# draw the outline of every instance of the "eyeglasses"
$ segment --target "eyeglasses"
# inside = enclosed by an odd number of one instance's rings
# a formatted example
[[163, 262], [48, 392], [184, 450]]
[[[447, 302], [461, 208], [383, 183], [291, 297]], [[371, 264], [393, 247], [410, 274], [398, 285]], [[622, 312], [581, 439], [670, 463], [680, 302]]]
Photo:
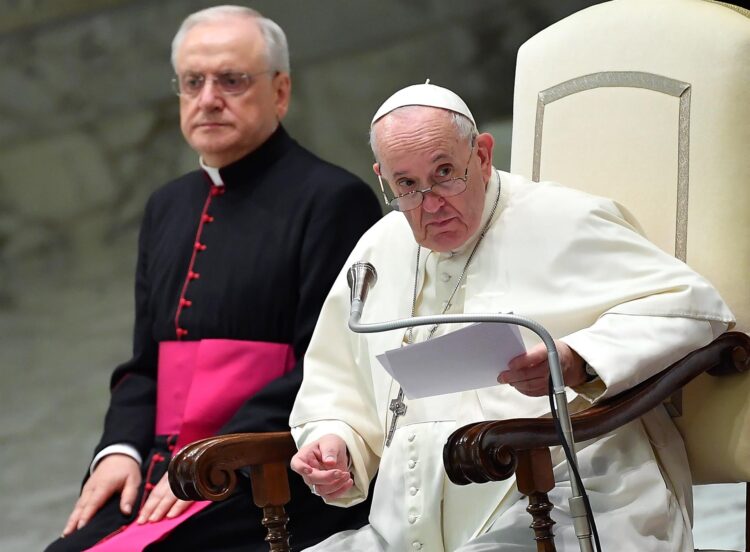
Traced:
[[389, 200], [387, 196], [381, 175], [377, 175], [385, 203], [397, 211], [403, 212], [412, 210], [418, 207], [422, 204], [425, 194], [429, 192], [441, 197], [450, 197], [458, 195], [465, 191], [467, 186], [469, 168], [475, 145], [474, 139], [472, 139], [470, 154], [463, 176], [453, 176], [439, 181], [433, 180], [433, 185], [427, 188], [420, 190], [413, 190], [397, 196]]
[[[257, 73], [252, 74], [244, 72], [239, 72], [229, 71], [210, 76], [214, 84], [222, 94], [229, 95], [239, 95], [247, 91], [254, 81], [256, 77], [263, 74], [273, 72], [269, 70], [265, 70]], [[207, 77], [203, 74], [189, 72], [182, 75], [175, 76], [171, 81], [174, 92], [179, 96], [195, 97], [200, 93], [204, 86]]]

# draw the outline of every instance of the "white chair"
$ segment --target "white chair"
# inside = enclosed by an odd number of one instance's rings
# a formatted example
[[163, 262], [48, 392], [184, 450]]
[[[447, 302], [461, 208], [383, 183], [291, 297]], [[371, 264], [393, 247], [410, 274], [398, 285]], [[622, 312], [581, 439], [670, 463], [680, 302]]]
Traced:
[[[738, 342], [732, 370], [750, 369], [747, 358], [741, 359], [750, 325], [750, 12], [736, 6], [703, 0], [613, 0], [576, 13], [533, 36], [519, 49], [515, 85], [511, 170], [536, 181], [550, 180], [614, 199], [634, 214], [651, 240], [704, 275], [716, 286], [737, 317]], [[718, 378], [702, 373], [669, 403], [672, 410], [683, 412], [675, 420], [685, 439], [694, 483], [750, 482], [750, 372]]]

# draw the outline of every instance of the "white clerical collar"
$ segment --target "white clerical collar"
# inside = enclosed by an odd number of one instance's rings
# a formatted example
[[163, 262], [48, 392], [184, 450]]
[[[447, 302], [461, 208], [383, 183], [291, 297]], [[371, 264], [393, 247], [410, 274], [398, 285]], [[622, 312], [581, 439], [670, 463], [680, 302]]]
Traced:
[[500, 180], [499, 171], [493, 167], [490, 180], [487, 185], [485, 192], [485, 199], [481, 221], [474, 233], [465, 243], [453, 250], [440, 254], [450, 257], [462, 254], [477, 241], [480, 233], [486, 224], [491, 214], [495, 220], [496, 220], [502, 210], [504, 193], [498, 200], [498, 204], [492, 215], [495, 199], [498, 194], [498, 188], [500, 185]]
[[200, 167], [206, 172], [215, 186], [224, 186], [223, 180], [220, 174], [220, 169], [206, 165], [201, 155], [199, 161]]

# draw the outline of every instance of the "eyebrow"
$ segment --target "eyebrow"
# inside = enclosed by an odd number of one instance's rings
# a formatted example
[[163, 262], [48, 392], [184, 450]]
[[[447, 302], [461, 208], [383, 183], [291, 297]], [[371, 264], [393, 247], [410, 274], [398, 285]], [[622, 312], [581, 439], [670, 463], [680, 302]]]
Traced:
[[[447, 153], [439, 153], [433, 157], [430, 161], [434, 163], [450, 157]], [[393, 177], [395, 181], [395, 179], [408, 174], [408, 171], [398, 171], [393, 173]]]

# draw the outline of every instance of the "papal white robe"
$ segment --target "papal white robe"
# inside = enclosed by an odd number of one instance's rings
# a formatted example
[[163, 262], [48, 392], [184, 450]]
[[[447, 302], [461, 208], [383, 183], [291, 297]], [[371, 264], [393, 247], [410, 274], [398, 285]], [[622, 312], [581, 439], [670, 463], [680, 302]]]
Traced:
[[[348, 330], [349, 296], [345, 273], [352, 262], [368, 261], [376, 267], [379, 282], [370, 290], [362, 319], [365, 324], [411, 316], [417, 244], [403, 215], [395, 212], [384, 217], [360, 241], [329, 294], [305, 358], [305, 377], [289, 421], [299, 447], [332, 432], [347, 441], [355, 487], [333, 504], [350, 505], [362, 500], [374, 475], [378, 473], [369, 525], [358, 531], [339, 533], [315, 547], [314, 551], [427, 551], [534, 550], [535, 546], [525, 499], [518, 494], [514, 480], [458, 487], [448, 480], [442, 465], [442, 450], [448, 436], [458, 427], [475, 421], [540, 416], [549, 411], [547, 397], [528, 397], [507, 385], [408, 401], [391, 446], [383, 446], [392, 415], [387, 406], [400, 389], [374, 356], [403, 345], [404, 330], [359, 335]], [[597, 372], [601, 378], [567, 393], [573, 411], [638, 384], [694, 349], [708, 343], [733, 323], [733, 316], [715, 290], [704, 279], [642, 237], [633, 218], [613, 202], [549, 183], [534, 183], [514, 175], [495, 171], [486, 190], [483, 224], [501, 185], [500, 199], [490, 227], [467, 270], [449, 313], [510, 312], [536, 320], [578, 352]], [[602, 438], [581, 444], [578, 460], [605, 550], [659, 551], [691, 550], [691, 482], [682, 440], [663, 407], [658, 407], [647, 415]], [[459, 250], [443, 254], [421, 249], [416, 307], [417, 315], [441, 313], [477, 239], [476, 234]], [[550, 495], [558, 550], [578, 550], [568, 515], [568, 472], [560, 449], [552, 449], [557, 487]], [[528, 349], [539, 341], [533, 333], [521, 330]], [[416, 342], [426, 338], [429, 326], [415, 328]], [[441, 325], [435, 335], [457, 329]]]

